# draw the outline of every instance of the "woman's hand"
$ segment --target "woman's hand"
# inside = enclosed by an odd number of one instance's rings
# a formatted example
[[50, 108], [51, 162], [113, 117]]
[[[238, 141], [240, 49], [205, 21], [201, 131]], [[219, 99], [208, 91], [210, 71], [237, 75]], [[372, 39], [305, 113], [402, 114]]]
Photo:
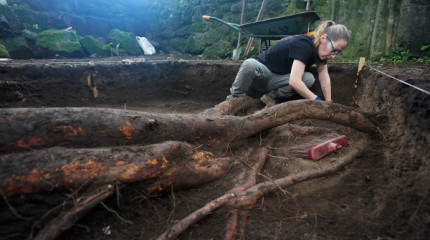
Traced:
[[331, 93], [331, 81], [329, 76], [328, 71], [327, 65], [320, 65], [317, 67], [318, 75], [318, 76], [322, 90], [324, 97], [327, 102], [332, 102]]
[[294, 60], [291, 71], [290, 77], [289, 84], [298, 94], [307, 99], [315, 99], [317, 96], [311, 91], [308, 88], [302, 80], [302, 77], [304, 73], [305, 68], [305, 64], [302, 62], [298, 60]]

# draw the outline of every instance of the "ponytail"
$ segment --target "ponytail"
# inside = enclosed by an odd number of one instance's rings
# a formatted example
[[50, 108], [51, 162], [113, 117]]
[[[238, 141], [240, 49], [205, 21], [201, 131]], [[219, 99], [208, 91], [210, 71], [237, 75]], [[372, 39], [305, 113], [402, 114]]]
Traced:
[[[332, 41], [337, 41], [342, 39], [346, 41], [348, 44], [350, 37], [350, 33], [348, 29], [343, 25], [339, 24], [337, 24], [333, 21], [329, 20], [324, 22], [320, 24], [314, 32], [313, 34], [314, 38], [314, 52], [317, 52], [318, 47], [320, 44], [320, 40], [321, 36], [325, 34], [329, 35]], [[322, 61], [317, 57], [316, 56], [315, 61], [317, 65], [326, 63], [326, 60]]]
[[313, 34], [314, 38], [314, 47], [317, 48], [319, 46], [320, 42], [320, 37], [327, 32], [326, 31], [326, 30], [328, 27], [336, 25], [334, 21], [326, 21], [322, 23], [321, 23], [314, 32]]

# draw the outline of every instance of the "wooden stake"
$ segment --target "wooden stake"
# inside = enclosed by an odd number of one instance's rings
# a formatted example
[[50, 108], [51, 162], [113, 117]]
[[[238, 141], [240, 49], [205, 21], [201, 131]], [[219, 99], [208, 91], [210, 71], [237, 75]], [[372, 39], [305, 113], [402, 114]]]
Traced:
[[357, 75], [358, 76], [363, 67], [365, 63], [365, 57], [360, 57], [358, 68]]

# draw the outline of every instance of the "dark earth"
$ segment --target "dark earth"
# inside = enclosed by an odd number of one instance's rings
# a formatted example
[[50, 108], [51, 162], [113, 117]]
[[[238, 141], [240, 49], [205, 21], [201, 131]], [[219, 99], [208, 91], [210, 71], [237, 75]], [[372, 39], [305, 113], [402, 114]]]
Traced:
[[[349, 165], [338, 172], [303, 182], [263, 196], [250, 213], [245, 235], [247, 239], [430, 239], [430, 98], [427, 94], [380, 73], [376, 69], [428, 91], [430, 90], [430, 65], [366, 65], [357, 77], [358, 63], [329, 63], [334, 102], [353, 107], [374, 116], [380, 132], [375, 135], [363, 133], [348, 127], [321, 120], [302, 119], [266, 131], [254, 137], [243, 146], [217, 153], [234, 159], [227, 174], [218, 180], [189, 189], [159, 192], [146, 192], [143, 183], [129, 184], [115, 195], [96, 207], [61, 235], [58, 239], [154, 239], [179, 220], [231, 189], [237, 176], [249, 167], [245, 153], [248, 148], [267, 145], [269, 156], [257, 182], [273, 180], [308, 169], [315, 169], [325, 162], [332, 162], [361, 141], [370, 141], [369, 146]], [[166, 114], [175, 113], [197, 114], [224, 101], [241, 61], [202, 60], [188, 59], [177, 56], [155, 56], [157, 57], [132, 58], [32, 60], [0, 61], [0, 108], [39, 107], [88, 107], [113, 108]], [[3, 197], [0, 202], [0, 239], [24, 239], [36, 234], [43, 225], [61, 211], [67, 211], [64, 200], [79, 198], [77, 188], [66, 191], [54, 190], [50, 192]], [[287, 149], [331, 134], [347, 135], [349, 143], [347, 147], [316, 162], [288, 155]], [[179, 235], [179, 239], [224, 239], [226, 226], [231, 214], [229, 207], [223, 206]], [[314, 129], [307, 134], [291, 131], [286, 134], [285, 129], [299, 129], [306, 126]], [[263, 102], [255, 107], [239, 114], [246, 115], [264, 108]], [[249, 95], [257, 99], [263, 94], [250, 90]], [[322, 97], [318, 83], [313, 90]]]

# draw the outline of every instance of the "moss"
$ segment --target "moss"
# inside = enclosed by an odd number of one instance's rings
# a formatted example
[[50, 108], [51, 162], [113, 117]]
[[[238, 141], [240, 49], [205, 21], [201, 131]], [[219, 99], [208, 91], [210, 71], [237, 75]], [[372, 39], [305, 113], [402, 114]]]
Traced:
[[[315, 11], [317, 11], [320, 18], [326, 20], [329, 18], [329, 8], [330, 10], [329, 2], [326, 0], [314, 0], [311, 5], [310, 10]], [[315, 25], [314, 27], [316, 27]]]
[[37, 38], [36, 43], [37, 49], [36, 56], [40, 58], [60, 56], [65, 57], [82, 57], [83, 53], [82, 48], [79, 42], [75, 31], [71, 30], [66, 32], [63, 30], [53, 29], [49, 29], [40, 33]]
[[233, 50], [234, 47], [229, 43], [225, 41], [220, 41], [211, 46], [207, 48], [203, 51], [203, 56], [209, 58], [225, 58], [227, 53]]
[[168, 40], [169, 50], [173, 50], [181, 52], [183, 49], [186, 43], [186, 40], [183, 38], [173, 38], [173, 39]]
[[185, 25], [187, 26], [182, 27], [175, 32], [176, 36], [183, 37], [185, 37], [191, 34], [190, 25]]
[[141, 50], [137, 41], [134, 33], [122, 31], [118, 29], [114, 29], [109, 32], [109, 33], [107, 37], [107, 40], [115, 45], [120, 44], [119, 48], [124, 50], [128, 53], [126, 54], [134, 55], [138, 55], [142, 54], [142, 50]]
[[3, 44], [0, 44], [0, 58], [10, 58], [10, 56], [7, 50]]
[[202, 33], [206, 31], [207, 31], [209, 23], [205, 22], [196, 22], [198, 23], [193, 23], [191, 26], [191, 31], [195, 33]]
[[95, 54], [99, 55], [101, 54], [103, 50], [101, 45], [93, 36], [89, 35], [88, 35], [79, 40], [79, 41], [84, 50], [90, 55]]
[[186, 41], [186, 42], [184, 50], [187, 53], [197, 55], [202, 53], [204, 49], [204, 42], [200, 40], [193, 37], [189, 37]]
[[81, 50], [81, 46], [79, 42], [75, 31], [73, 30], [65, 32], [63, 30], [53, 29], [49, 29], [44, 31], [39, 34], [37, 39], [36, 44], [39, 47], [45, 48], [51, 51], [63, 51], [69, 53]]

